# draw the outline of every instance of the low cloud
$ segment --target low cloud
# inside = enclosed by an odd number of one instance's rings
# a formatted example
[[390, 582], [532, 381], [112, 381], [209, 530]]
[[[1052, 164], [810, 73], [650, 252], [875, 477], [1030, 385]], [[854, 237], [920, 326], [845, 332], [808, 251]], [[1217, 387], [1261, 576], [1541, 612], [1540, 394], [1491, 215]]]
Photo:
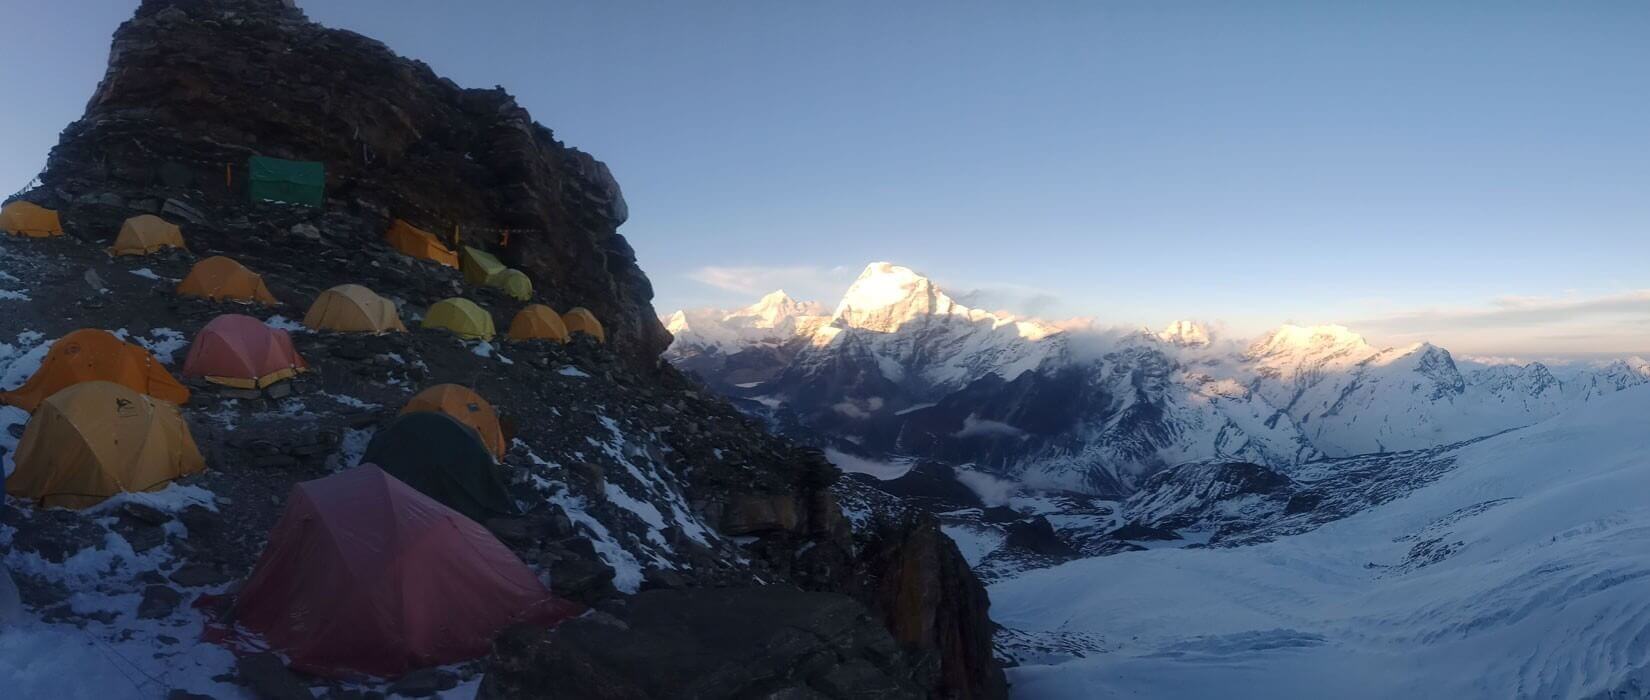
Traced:
[[1360, 332], [1397, 339], [1430, 339], [1447, 347], [1495, 352], [1521, 352], [1599, 350], [1629, 351], [1650, 348], [1650, 334], [1644, 330], [1650, 323], [1650, 289], [1591, 296], [1537, 297], [1522, 296], [1498, 298], [1476, 307], [1431, 308], [1401, 312], [1347, 323]]
[[975, 492], [986, 506], [1001, 506], [1008, 505], [1017, 488], [1017, 484], [996, 477], [990, 474], [958, 467], [955, 471], [957, 480]]
[[793, 297], [803, 301], [819, 301], [832, 302], [845, 290], [856, 272], [844, 266], [827, 267], [823, 266], [800, 265], [796, 266], [705, 266], [689, 272], [687, 277], [696, 282], [722, 290], [756, 297], [783, 288]]
[[988, 419], [983, 419], [971, 414], [965, 419], [963, 428], [952, 435], [960, 438], [977, 437], [1006, 437], [1017, 438], [1024, 437], [1024, 431], [1007, 423]]
[[1064, 298], [1056, 292], [1029, 286], [1007, 283], [992, 284], [959, 291], [952, 291], [942, 282], [937, 282], [954, 300], [966, 306], [993, 311], [1006, 311], [1018, 316], [1026, 317], [1047, 318], [1065, 313], [1066, 304]]

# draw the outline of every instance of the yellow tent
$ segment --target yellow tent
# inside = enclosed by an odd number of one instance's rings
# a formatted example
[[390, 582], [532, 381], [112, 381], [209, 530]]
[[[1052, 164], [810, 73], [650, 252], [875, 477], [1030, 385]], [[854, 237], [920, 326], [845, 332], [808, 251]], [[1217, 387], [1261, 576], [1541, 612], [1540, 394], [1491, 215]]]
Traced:
[[397, 315], [396, 305], [363, 286], [354, 284], [344, 284], [324, 291], [311, 306], [304, 319], [304, 325], [312, 329], [351, 332], [384, 333], [407, 330]]
[[54, 394], [40, 405], [27, 425], [16, 452], [17, 469], [6, 482], [7, 493], [20, 498], [34, 499], [42, 506], [61, 506], [78, 509], [92, 506], [118, 493], [158, 490], [174, 479], [204, 470], [204, 461], [176, 407], [112, 382], [94, 381], [76, 384]]
[[464, 386], [449, 383], [432, 386], [415, 395], [401, 410], [402, 414], [424, 411], [444, 413], [475, 430], [488, 450], [498, 459], [502, 460], [506, 449], [504, 436], [494, 407], [476, 392]]
[[198, 262], [179, 285], [176, 291], [181, 296], [200, 297], [215, 301], [223, 300], [270, 305], [277, 303], [258, 274], [252, 272], [235, 260], [224, 256], [214, 256]]
[[63, 230], [57, 212], [26, 201], [19, 200], [6, 204], [0, 211], [0, 229], [9, 234], [40, 238], [63, 235]]
[[507, 268], [499, 259], [491, 254], [473, 247], [465, 246], [463, 250], [460, 267], [466, 283], [479, 286], [488, 284], [494, 275], [504, 272]]
[[168, 247], [182, 249], [186, 249], [180, 228], [154, 215], [144, 214], [127, 219], [121, 227], [119, 234], [109, 252], [115, 255], [145, 255], [154, 253]]
[[489, 313], [468, 299], [454, 297], [442, 301], [430, 307], [426, 314], [422, 324], [423, 328], [436, 328], [448, 330], [464, 338], [486, 340], [491, 339], [495, 333], [493, 320]]
[[525, 301], [532, 297], [532, 283], [525, 273], [519, 270], [511, 268], [493, 275], [487, 282], [487, 286], [497, 289], [514, 299]]
[[458, 267], [458, 259], [455, 253], [433, 234], [413, 226], [403, 220], [396, 219], [385, 235], [386, 242], [401, 253], [413, 257], [432, 261], [450, 267]]
[[554, 310], [544, 304], [531, 304], [521, 310], [513, 319], [509, 328], [508, 337], [512, 340], [550, 340], [561, 343], [568, 342], [568, 331], [561, 318]]
[[593, 337], [599, 342], [605, 343], [605, 333], [602, 325], [592, 313], [583, 307], [575, 307], [561, 316], [568, 333], [584, 333]]

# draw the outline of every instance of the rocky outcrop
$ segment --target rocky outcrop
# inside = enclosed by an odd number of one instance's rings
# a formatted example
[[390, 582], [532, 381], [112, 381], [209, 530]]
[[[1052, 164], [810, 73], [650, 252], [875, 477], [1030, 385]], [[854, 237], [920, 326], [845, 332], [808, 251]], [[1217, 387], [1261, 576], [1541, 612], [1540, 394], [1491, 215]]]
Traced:
[[[463, 242], [501, 249], [505, 261], [528, 272], [540, 294], [555, 307], [588, 306], [603, 320], [615, 350], [639, 366], [650, 366], [670, 341], [651, 307], [652, 290], [629, 244], [616, 231], [629, 211], [609, 168], [589, 155], [561, 143], [501, 89], [465, 89], [367, 37], [314, 24], [282, 0], [147, 0], [115, 34], [108, 69], [81, 119], [66, 128], [41, 177], [46, 189], [30, 196], [55, 206], [107, 201], [110, 190], [156, 199], [175, 198], [187, 207], [245, 198], [246, 159], [253, 154], [324, 162], [327, 173], [327, 209], [348, 211], [376, 235], [396, 216], [449, 237], [459, 228]], [[65, 222], [71, 233], [104, 234], [77, 230], [71, 215]]]
[[480, 700], [511, 698], [585, 698], [615, 700], [758, 698], [923, 698], [932, 682], [895, 641], [863, 605], [844, 595], [806, 592], [781, 586], [644, 592], [609, 613], [596, 613], [565, 623], [551, 632], [524, 628], [507, 633], [495, 643], [495, 654], [477, 695]]
[[933, 516], [909, 510], [900, 520], [882, 524], [863, 547], [860, 564], [868, 585], [867, 594], [897, 640], [912, 650], [936, 657], [940, 673], [939, 689], [943, 696], [964, 699], [1006, 698], [1006, 680], [993, 657], [988, 595], [955, 545], [942, 531]]

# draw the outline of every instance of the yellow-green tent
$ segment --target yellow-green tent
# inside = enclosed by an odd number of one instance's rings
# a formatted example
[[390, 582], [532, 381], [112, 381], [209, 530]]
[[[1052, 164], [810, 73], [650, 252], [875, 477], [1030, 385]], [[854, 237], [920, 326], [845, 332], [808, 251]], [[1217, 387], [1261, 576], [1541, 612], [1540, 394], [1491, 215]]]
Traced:
[[515, 299], [524, 301], [532, 298], [532, 283], [525, 273], [511, 267], [494, 275], [487, 281], [487, 286], [497, 289]]
[[445, 329], [463, 338], [489, 340], [496, 334], [493, 320], [489, 313], [468, 299], [454, 297], [439, 302], [429, 308], [422, 323], [422, 327]]
[[460, 262], [460, 268], [466, 283], [479, 286], [486, 285], [493, 276], [508, 269], [496, 256], [473, 247], [465, 246], [462, 251]]

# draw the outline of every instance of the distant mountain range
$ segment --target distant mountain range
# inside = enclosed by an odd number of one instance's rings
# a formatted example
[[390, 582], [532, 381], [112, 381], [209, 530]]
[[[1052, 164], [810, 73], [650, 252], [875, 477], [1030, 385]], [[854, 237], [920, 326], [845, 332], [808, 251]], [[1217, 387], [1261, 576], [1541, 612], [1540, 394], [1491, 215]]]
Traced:
[[675, 338], [665, 357], [781, 425], [807, 430], [842, 449], [870, 458], [915, 457], [971, 466], [1030, 486], [1124, 496], [1167, 467], [1203, 460], [1232, 460], [1284, 467], [1324, 458], [1422, 449], [1479, 437], [1534, 423], [1623, 388], [1650, 382], [1650, 362], [1631, 357], [1600, 365], [1551, 367], [1538, 363], [1490, 366], [1457, 361], [1447, 350], [1427, 343], [1381, 349], [1343, 326], [1283, 326], [1248, 343], [1218, 337], [1200, 324], [1180, 321], [1159, 332], [1101, 333], [962, 306], [930, 280], [905, 267], [881, 262], [869, 265], [832, 310], [776, 292], [743, 309], [679, 311], [662, 320]]

